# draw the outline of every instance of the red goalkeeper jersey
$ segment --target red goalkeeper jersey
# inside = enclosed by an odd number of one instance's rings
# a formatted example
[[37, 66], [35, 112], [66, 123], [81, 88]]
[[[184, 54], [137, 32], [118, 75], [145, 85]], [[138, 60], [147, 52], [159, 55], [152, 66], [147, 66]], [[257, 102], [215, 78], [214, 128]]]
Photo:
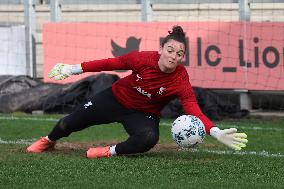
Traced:
[[85, 62], [81, 64], [84, 72], [93, 72], [119, 70], [132, 70], [132, 74], [116, 81], [112, 86], [112, 90], [114, 95], [121, 104], [128, 108], [155, 114], [159, 116], [162, 109], [165, 105], [175, 98], [179, 98], [185, 112], [189, 115], [195, 115], [204, 123], [207, 133], [209, 133], [211, 128], [215, 125], [202, 113], [196, 100], [195, 95], [192, 89], [187, 72], [183, 65], [178, 65], [175, 71], [171, 73], [165, 73], [161, 71], [158, 65], [158, 61], [160, 56], [157, 51], [149, 51], [139, 52], [135, 51], [119, 57]]

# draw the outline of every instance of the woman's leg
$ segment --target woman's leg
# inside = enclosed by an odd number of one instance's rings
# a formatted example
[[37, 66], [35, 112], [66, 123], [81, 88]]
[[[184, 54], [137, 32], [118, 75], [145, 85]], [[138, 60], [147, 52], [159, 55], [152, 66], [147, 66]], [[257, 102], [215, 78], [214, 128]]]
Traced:
[[86, 158], [94, 158], [109, 157], [118, 154], [118, 155], [127, 154], [142, 153], [148, 151], [158, 143], [159, 137], [159, 118], [155, 116], [148, 114], [135, 111], [133, 113], [126, 115], [126, 114], [121, 117], [121, 119], [118, 119], [123, 125], [128, 134], [131, 136], [125, 141], [112, 146], [98, 147], [94, 147], [90, 148], [86, 153]]
[[80, 131], [93, 125], [104, 124], [114, 122], [124, 113], [129, 111], [123, 107], [117, 102], [112, 93], [111, 88], [109, 88], [96, 95], [92, 98], [86, 102], [80, 105], [76, 108], [74, 112], [58, 121], [58, 122], [51, 132], [49, 133], [48, 137], [50, 140], [55, 141], [63, 137], [67, 137], [73, 132]]
[[128, 133], [129, 134], [129, 138], [125, 141], [117, 144], [115, 148], [116, 153], [119, 154], [126, 154], [141, 153], [149, 151], [150, 149], [156, 145], [159, 139], [159, 121], [160, 121], [158, 117], [153, 115], [138, 112], [126, 117], [123, 121], [122, 124], [123, 124], [125, 129]]
[[125, 108], [120, 104], [117, 101], [113, 95], [111, 88], [109, 88], [97, 94], [92, 98], [85, 103], [80, 105], [69, 115], [59, 120], [53, 129], [49, 134], [47, 138], [42, 138], [27, 148], [27, 152], [41, 152], [45, 151], [55, 144], [53, 142], [63, 137], [67, 137], [73, 132], [79, 131], [91, 126], [94, 125], [109, 123], [114, 122], [121, 117], [128, 114], [132, 111]]

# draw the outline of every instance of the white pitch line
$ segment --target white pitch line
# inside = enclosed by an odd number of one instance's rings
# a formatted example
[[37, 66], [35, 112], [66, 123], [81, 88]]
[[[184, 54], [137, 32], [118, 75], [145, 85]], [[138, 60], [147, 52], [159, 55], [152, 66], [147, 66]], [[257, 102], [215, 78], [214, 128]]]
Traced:
[[[240, 129], [249, 130], [263, 130], [278, 131], [284, 131], [284, 127], [283, 129], [281, 128], [265, 127], [251, 127], [247, 126], [247, 127], [235, 125], [231, 125], [219, 124], [218, 126], [219, 128], [223, 128], [223, 129], [232, 127]], [[172, 126], [171, 125], [170, 123], [160, 123], [160, 125], [168, 126]]]
[[2, 140], [0, 137], [0, 144], [25, 144], [25, 145], [33, 143], [33, 142], [37, 140], [35, 139], [25, 139], [11, 140]]
[[257, 152], [255, 151], [228, 151], [212, 150], [206, 150], [198, 149], [200, 150], [196, 150], [196, 152], [203, 152], [216, 154], [235, 155], [240, 155], [244, 156], [247, 155], [251, 155], [265, 157], [277, 157], [284, 158], [284, 154], [276, 153], [278, 154], [272, 154], [266, 151]]
[[35, 121], [48, 121], [55, 122], [59, 120], [60, 119], [52, 118], [44, 118], [28, 117], [16, 117], [12, 116], [10, 117], [6, 117], [0, 116], [0, 120], [20, 120]]
[[[274, 154], [264, 151], [259, 152], [253, 151], [231, 151], [211, 150], [193, 149], [188, 149], [190, 150], [185, 149], [181, 149], [181, 151], [189, 151], [193, 153], [200, 152], [210, 153], [214, 154], [218, 154], [223, 155], [221, 154], [228, 155], [240, 155], [242, 156], [251, 155], [263, 157], [271, 157], [284, 158], [284, 154], [279, 154], [281, 153]], [[20, 144], [27, 145], [32, 143], [37, 140], [35, 139], [27, 139], [9, 140], [2, 140], [0, 137], [0, 144]]]

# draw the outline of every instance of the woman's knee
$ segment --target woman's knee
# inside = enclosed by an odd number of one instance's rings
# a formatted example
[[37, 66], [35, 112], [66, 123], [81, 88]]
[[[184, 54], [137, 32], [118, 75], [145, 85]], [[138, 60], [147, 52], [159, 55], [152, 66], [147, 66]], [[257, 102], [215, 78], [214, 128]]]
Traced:
[[159, 137], [159, 133], [152, 131], [146, 131], [141, 133], [140, 133], [139, 137], [139, 141], [137, 142], [139, 142], [138, 147], [140, 152], [144, 152], [148, 151], [152, 148], [158, 143]]
[[73, 122], [68, 121], [68, 118], [64, 117], [65, 118], [60, 119], [57, 124], [57, 128], [58, 127], [65, 133], [67, 134], [65, 135], [68, 135], [73, 132], [76, 131], [75, 126], [71, 123]]

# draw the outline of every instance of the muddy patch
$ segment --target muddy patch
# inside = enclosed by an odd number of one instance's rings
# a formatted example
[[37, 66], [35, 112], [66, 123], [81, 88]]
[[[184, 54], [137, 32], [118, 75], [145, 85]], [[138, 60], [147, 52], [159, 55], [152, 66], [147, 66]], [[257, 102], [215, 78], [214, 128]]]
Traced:
[[[117, 143], [120, 141], [107, 141], [105, 142], [64, 142], [56, 144], [54, 152], [55, 151], [67, 152], [74, 151], [86, 150], [89, 149], [91, 147], [104, 146]], [[179, 150], [179, 149], [176, 144], [170, 143], [168, 144], [159, 144], [155, 145], [155, 147], [150, 150], [152, 151], [175, 151]]]

